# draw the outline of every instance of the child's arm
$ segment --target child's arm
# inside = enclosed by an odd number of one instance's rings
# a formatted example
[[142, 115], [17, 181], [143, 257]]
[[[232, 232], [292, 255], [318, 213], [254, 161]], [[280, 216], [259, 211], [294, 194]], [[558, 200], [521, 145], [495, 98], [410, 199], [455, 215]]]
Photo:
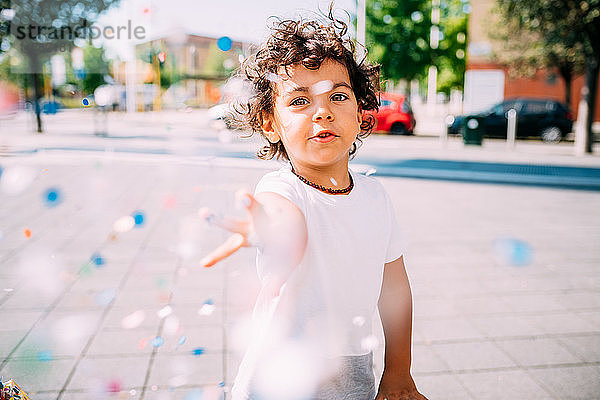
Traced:
[[[259, 193], [255, 198], [251, 194], [239, 192], [237, 196], [248, 212], [247, 220], [236, 220], [232, 218], [227, 218], [221, 221], [211, 220], [215, 224], [234, 233], [231, 237], [220, 246], [202, 259], [201, 264], [208, 267], [213, 265], [237, 251], [240, 247], [253, 245], [252, 241], [257, 239], [263, 250], [265, 257], [269, 257], [276, 267], [268, 278], [268, 282], [262, 282], [276, 292], [287, 279], [293, 268], [301, 262], [307, 243], [307, 228], [303, 213], [291, 201], [276, 193], [266, 192]], [[205, 212], [210, 215], [209, 211]]]
[[403, 262], [403, 256], [394, 261], [385, 264], [382, 287], [378, 305], [380, 315], [383, 327], [385, 339], [385, 352], [384, 371], [376, 400], [422, 400], [426, 398], [418, 392], [410, 372], [411, 358], [412, 312], [412, 298], [410, 286]]

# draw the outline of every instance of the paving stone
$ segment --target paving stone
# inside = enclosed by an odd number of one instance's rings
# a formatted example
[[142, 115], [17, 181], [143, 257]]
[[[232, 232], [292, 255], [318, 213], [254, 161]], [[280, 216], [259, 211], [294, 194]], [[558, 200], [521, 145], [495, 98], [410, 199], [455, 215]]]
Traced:
[[426, 342], [433, 342], [445, 340], [457, 340], [480, 339], [485, 337], [467, 318], [446, 318], [444, 319], [427, 320], [415, 319], [414, 325], [418, 327], [423, 337]]
[[425, 376], [415, 375], [414, 379], [419, 391], [429, 399], [439, 399], [458, 400], [477, 399], [480, 397], [473, 397], [455, 375], [449, 374], [436, 374], [431, 376]]
[[600, 369], [596, 366], [575, 366], [571, 367], [557, 367], [551, 368], [533, 369], [529, 371], [532, 376], [549, 388], [557, 398], [567, 400], [580, 400], [597, 398], [600, 388]]
[[564, 336], [560, 338], [560, 341], [574, 353], [587, 362], [600, 362], [600, 334], [595, 334], [593, 335], [571, 336]]
[[432, 344], [430, 348], [454, 371], [474, 370], [490, 368], [516, 367], [515, 363], [497, 347], [493, 343], [485, 342], [467, 342], [465, 343]]
[[517, 371], [498, 371], [484, 372], [462, 373], [457, 375], [458, 378], [477, 399], [502, 400], [515, 400], [519, 399], [526, 400], [534, 399], [539, 400], [550, 400], [555, 398], [549, 393], [533, 379], [523, 370]]
[[75, 362], [73, 359], [42, 361], [36, 359], [32, 360], [11, 360], [0, 370], [0, 374], [7, 379], [9, 377], [19, 384], [26, 392], [30, 392], [44, 390], [49, 390], [58, 391], [62, 388]]
[[111, 386], [126, 390], [133, 388], [138, 388], [143, 386], [150, 355], [146, 354], [138, 357], [130, 357], [124, 356], [104, 358], [93, 358], [87, 357], [81, 360], [70, 382], [66, 389], [71, 391], [76, 390], [83, 390], [95, 393], [105, 393]]
[[189, 355], [191, 354], [179, 355], [161, 354], [157, 355], [153, 363], [148, 385], [156, 385], [163, 389], [187, 384], [204, 385], [209, 384], [216, 385], [224, 380], [223, 373], [223, 356], [219, 353], [207, 353], [200, 355]]
[[512, 340], [497, 340], [496, 344], [512, 357], [519, 365], [524, 367], [544, 365], [577, 363], [581, 363], [581, 359], [561, 345], [557, 339], [549, 338], [528, 338], [530, 339]]

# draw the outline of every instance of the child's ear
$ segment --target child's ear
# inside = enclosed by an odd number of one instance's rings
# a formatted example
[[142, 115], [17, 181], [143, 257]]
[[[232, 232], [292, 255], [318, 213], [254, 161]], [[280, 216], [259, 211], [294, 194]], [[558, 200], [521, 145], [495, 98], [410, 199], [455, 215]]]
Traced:
[[263, 115], [261, 119], [262, 119], [262, 127], [263, 133], [269, 142], [274, 143], [276, 143], [281, 140], [279, 134], [275, 131], [273, 122], [271, 117]]

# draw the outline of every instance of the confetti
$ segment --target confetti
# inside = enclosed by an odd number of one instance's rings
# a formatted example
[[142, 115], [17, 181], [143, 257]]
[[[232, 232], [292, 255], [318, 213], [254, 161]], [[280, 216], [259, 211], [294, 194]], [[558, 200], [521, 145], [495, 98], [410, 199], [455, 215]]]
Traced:
[[352, 322], [353, 322], [354, 325], [359, 327], [363, 326], [365, 322], [365, 318], [361, 316], [358, 316], [354, 317]]
[[165, 306], [157, 312], [157, 316], [162, 319], [166, 317], [172, 313], [173, 312], [172, 307], [168, 306]]
[[31, 230], [27, 228], [24, 230], [24, 234], [26, 238], [31, 238], [32, 234]]
[[281, 82], [283, 79], [278, 75], [271, 72], [267, 72], [265, 75], [265, 78], [270, 81], [276, 83]]
[[124, 233], [132, 229], [135, 225], [135, 221], [133, 217], [131, 216], [124, 216], [115, 221], [113, 225], [113, 230], [119, 233]]
[[129, 392], [130, 396], [135, 396], [137, 392], [136, 391], [135, 389], [131, 389]]
[[333, 185], [336, 186], [338, 185], [337, 181], [332, 177], [331, 176], [330, 180]]
[[379, 342], [377, 338], [373, 335], [369, 335], [361, 340], [361, 346], [363, 350], [367, 351], [371, 351], [375, 350], [379, 346]]
[[142, 323], [145, 319], [145, 312], [141, 310], [138, 310], [128, 315], [121, 320], [121, 326], [125, 329], [133, 329], [141, 325]]
[[152, 385], [151, 388], [152, 391], [156, 391], [158, 390], [158, 386], [156, 385]]
[[152, 346], [156, 348], [157, 348], [163, 345], [164, 344], [164, 340], [162, 337], [158, 336], [152, 340]]
[[217, 45], [220, 50], [225, 52], [230, 50], [232, 46], [232, 41], [229, 37], [225, 36], [223, 36], [217, 40]]
[[372, 175], [376, 173], [376, 169], [375, 168], [371, 168], [364, 174], [367, 176], [368, 176]]
[[132, 215], [136, 227], [139, 227], [143, 225], [145, 220], [145, 216], [143, 212], [139, 211], [135, 211]]
[[178, 341], [177, 345], [180, 346], [184, 344], [188, 338], [184, 335], [180, 337]]
[[115, 289], [106, 289], [97, 294], [95, 298], [96, 304], [101, 305], [99, 306], [104, 306], [108, 305], [113, 302], [116, 296], [116, 292]]
[[533, 257], [533, 248], [525, 241], [513, 238], [501, 238], [494, 240], [492, 245], [495, 257], [499, 263], [511, 266], [522, 267], [531, 264]]
[[15, 166], [13, 167], [9, 167], [3, 170], [0, 176], [0, 191], [8, 195], [17, 195], [23, 192], [32, 183], [36, 176], [35, 170], [27, 167]]
[[112, 380], [108, 382], [106, 386], [106, 391], [109, 393], [117, 393], [121, 391], [121, 389], [122, 385], [121, 385], [120, 381], [116, 380]]
[[201, 347], [199, 347], [194, 349], [190, 352], [194, 355], [201, 355], [205, 353], [205, 348]]
[[169, 195], [165, 197], [164, 203], [164, 207], [168, 209], [171, 209], [175, 207], [177, 203], [177, 201], [176, 197], [172, 195]]
[[325, 81], [320, 81], [314, 84], [310, 87], [310, 93], [314, 95], [320, 95], [332, 90], [333, 86], [333, 82], [330, 80], [323, 80]]
[[105, 259], [98, 253], [94, 253], [90, 258], [91, 262], [96, 266], [99, 267], [103, 266], [105, 263]]
[[214, 311], [215, 309], [215, 304], [214, 306], [212, 299], [208, 299], [202, 306], [198, 311], [199, 316], [200, 315], [207, 316], [211, 315]]
[[176, 334], [180, 327], [179, 319], [174, 315], [169, 315], [165, 320], [163, 328], [164, 334], [169, 336], [174, 335]]
[[62, 197], [59, 189], [54, 188], [48, 188], [44, 193], [43, 198], [47, 207], [54, 207], [61, 203]]
[[37, 353], [37, 357], [38, 361], [44, 362], [51, 361], [53, 360], [53, 356], [51, 351], [50, 350], [46, 350], [44, 351], [40, 351]]
[[82, 104], [87, 107], [88, 105], [89, 107], [90, 103], [89, 99], [85, 98], [82, 99]]
[[5, 293], [6, 292], [10, 292], [14, 291], [14, 288], [4, 288]]
[[138, 349], [142, 350], [143, 349], [145, 348], [148, 343], [148, 339], [144, 338], [142, 338], [138, 343]]

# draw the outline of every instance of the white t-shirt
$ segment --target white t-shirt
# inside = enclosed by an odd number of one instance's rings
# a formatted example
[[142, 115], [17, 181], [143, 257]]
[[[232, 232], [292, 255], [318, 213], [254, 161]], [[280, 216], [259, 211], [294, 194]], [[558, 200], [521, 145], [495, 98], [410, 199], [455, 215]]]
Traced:
[[[263, 344], [249, 348], [236, 379], [241, 389], [242, 381], [251, 379], [252, 371], [265, 351], [264, 344], [268, 346], [275, 341], [270, 336], [274, 326], [282, 327], [281, 321], [285, 321], [284, 337], [310, 344], [322, 356], [328, 358], [368, 354], [372, 349], [364, 344], [372, 334], [372, 319], [375, 313], [382, 283], [384, 264], [398, 259], [403, 253], [402, 239], [390, 198], [381, 183], [374, 178], [350, 172], [355, 186], [348, 195], [331, 195], [320, 191], [302, 182], [291, 171], [291, 166], [287, 164], [279, 170], [265, 174], [256, 186], [255, 193], [272, 192], [280, 195], [294, 203], [304, 215], [308, 232], [308, 243], [301, 263], [296, 266], [283, 286], [277, 299], [270, 304], [260, 304], [267, 301], [259, 295], [255, 310], [268, 310], [268, 318], [261, 321], [259, 329]], [[262, 280], [280, 264], [267, 260], [259, 250], [257, 256], [258, 277]]]
[[[360, 343], [372, 333], [371, 321], [376, 308], [382, 282], [384, 264], [395, 260], [403, 254], [403, 243], [391, 201], [382, 184], [374, 178], [351, 172], [355, 188], [347, 195], [331, 195], [320, 191], [302, 182], [292, 172], [289, 164], [279, 170], [266, 174], [258, 183], [254, 193], [271, 192], [281, 195], [297, 206], [304, 215], [308, 232], [308, 244], [301, 263], [286, 282], [279, 301], [287, 304], [285, 317], [291, 320], [291, 330], [300, 337], [314, 335], [321, 341], [328, 339], [330, 343], [326, 346], [332, 356], [361, 355], [370, 352]], [[262, 279], [270, 269], [278, 266], [263, 264], [260, 251], [257, 257], [258, 276]], [[273, 318], [277, 320], [280, 306], [274, 310]]]

